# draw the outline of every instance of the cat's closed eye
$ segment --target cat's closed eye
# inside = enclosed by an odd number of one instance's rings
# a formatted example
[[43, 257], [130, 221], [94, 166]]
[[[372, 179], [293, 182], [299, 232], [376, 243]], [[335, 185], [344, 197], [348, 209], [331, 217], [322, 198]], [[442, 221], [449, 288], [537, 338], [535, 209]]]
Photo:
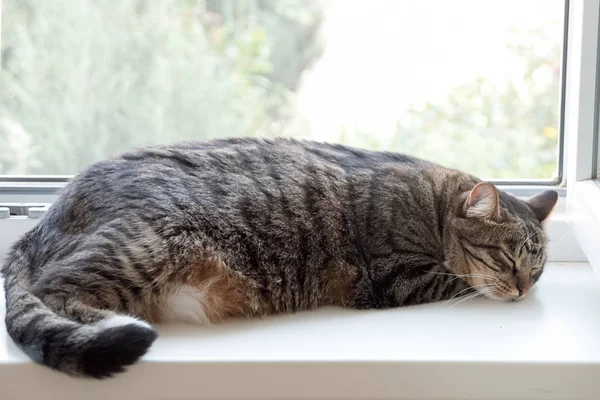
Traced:
[[532, 276], [538, 274], [542, 271], [543, 268], [541, 266], [539, 267], [535, 267], [531, 269], [530, 274]]

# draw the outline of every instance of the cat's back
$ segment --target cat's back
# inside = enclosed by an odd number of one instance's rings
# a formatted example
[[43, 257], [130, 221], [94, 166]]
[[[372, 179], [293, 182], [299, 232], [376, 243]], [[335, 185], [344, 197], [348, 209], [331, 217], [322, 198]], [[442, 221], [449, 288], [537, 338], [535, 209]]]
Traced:
[[[344, 145], [282, 138], [272, 139], [244, 138], [232, 138], [228, 139], [219, 139], [203, 142], [186, 142], [172, 145], [147, 147], [130, 153], [126, 153], [106, 163], [115, 163], [119, 166], [123, 166], [127, 163], [131, 166], [147, 167], [159, 171], [165, 166], [172, 166], [189, 173], [189, 168], [195, 169], [197, 173], [208, 172], [231, 173], [235, 174], [264, 173], [263, 167], [293, 168], [313, 166], [320, 169], [329, 168], [340, 168], [347, 174], [359, 171], [364, 172], [391, 165], [417, 169], [430, 167], [434, 164], [418, 158], [395, 152], [373, 151]], [[297, 173], [303, 171], [289, 170]]]
[[341, 145], [286, 139], [271, 139], [237, 138], [148, 147], [93, 164], [70, 182], [48, 214], [46, 220], [57, 221], [55, 225], [71, 231], [92, 230], [105, 223], [128, 214], [143, 215], [151, 221], [182, 218], [194, 223], [220, 220], [222, 228], [234, 224], [246, 225], [255, 223], [262, 227], [288, 225], [290, 220], [305, 219], [309, 216], [324, 218], [331, 216], [340, 217], [346, 207], [372, 184], [374, 175], [381, 180], [387, 180], [391, 169], [397, 180], [409, 180], [431, 168], [432, 164], [416, 158], [396, 153], [369, 151]]
[[65, 192], [69, 194], [76, 192], [93, 194], [101, 191], [104, 198], [111, 195], [121, 195], [135, 199], [167, 192], [176, 195], [179, 191], [193, 187], [195, 192], [208, 191], [216, 195], [247, 185], [274, 189], [275, 183], [280, 186], [287, 184], [297, 185], [309, 180], [343, 180], [363, 177], [378, 170], [392, 168], [419, 173], [432, 168], [433, 164], [417, 158], [398, 153], [371, 151], [341, 145], [289, 139], [274, 139], [236, 138], [215, 140], [204, 142], [189, 142], [172, 145], [147, 147], [104, 161], [96, 163], [77, 176]]

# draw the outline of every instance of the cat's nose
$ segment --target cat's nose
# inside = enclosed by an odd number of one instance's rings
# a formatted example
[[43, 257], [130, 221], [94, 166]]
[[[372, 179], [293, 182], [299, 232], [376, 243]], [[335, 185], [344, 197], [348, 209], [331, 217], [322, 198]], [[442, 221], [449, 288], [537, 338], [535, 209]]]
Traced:
[[516, 282], [516, 288], [518, 292], [518, 297], [520, 298], [524, 297], [527, 293], [530, 287], [529, 280], [527, 276], [519, 275]]
[[528, 290], [528, 288], [520, 287], [522, 286], [518, 285], [517, 288], [519, 294], [518, 297], [523, 297], [527, 294]]

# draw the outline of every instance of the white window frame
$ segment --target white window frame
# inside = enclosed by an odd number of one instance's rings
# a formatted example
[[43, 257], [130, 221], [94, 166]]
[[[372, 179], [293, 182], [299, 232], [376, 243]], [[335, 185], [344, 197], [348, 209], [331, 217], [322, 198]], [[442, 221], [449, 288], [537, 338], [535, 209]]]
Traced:
[[599, 275], [600, 273], [600, 186], [596, 180], [596, 166], [598, 139], [598, 79], [600, 70], [598, 59], [599, 54], [600, 0], [572, 0], [570, 6], [567, 65], [567, 75], [565, 103], [565, 134], [567, 149], [567, 217], [573, 232], [588, 259]]

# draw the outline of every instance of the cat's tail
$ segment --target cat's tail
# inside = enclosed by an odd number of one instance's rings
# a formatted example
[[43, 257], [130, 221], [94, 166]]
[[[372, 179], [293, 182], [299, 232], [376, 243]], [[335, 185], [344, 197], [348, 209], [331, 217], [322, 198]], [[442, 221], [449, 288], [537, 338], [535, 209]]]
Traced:
[[10, 255], [2, 270], [5, 280], [4, 284], [6, 299], [6, 327], [11, 338], [31, 359], [38, 363], [73, 376], [97, 378], [110, 377], [115, 373], [124, 371], [125, 367], [132, 364], [145, 354], [157, 336], [156, 332], [146, 323], [135, 318], [104, 311], [97, 310], [104, 318], [88, 324], [77, 322], [57, 314], [32, 293], [31, 264], [33, 260], [33, 239], [31, 233], [26, 235], [14, 246]]

